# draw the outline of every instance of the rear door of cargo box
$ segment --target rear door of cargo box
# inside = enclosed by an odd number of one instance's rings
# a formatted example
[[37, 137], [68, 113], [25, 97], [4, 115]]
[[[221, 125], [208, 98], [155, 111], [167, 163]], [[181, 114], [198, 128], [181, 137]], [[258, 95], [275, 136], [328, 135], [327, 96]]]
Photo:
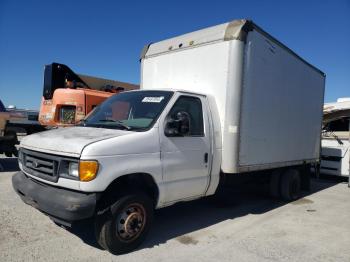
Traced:
[[294, 54], [264, 35], [254, 30], [248, 34], [246, 47], [240, 123], [239, 162], [240, 167], [251, 167], [256, 170], [278, 166], [284, 163], [292, 164], [297, 161], [315, 159], [319, 157], [321, 123], [324, 88], [324, 74], [304, 62]]

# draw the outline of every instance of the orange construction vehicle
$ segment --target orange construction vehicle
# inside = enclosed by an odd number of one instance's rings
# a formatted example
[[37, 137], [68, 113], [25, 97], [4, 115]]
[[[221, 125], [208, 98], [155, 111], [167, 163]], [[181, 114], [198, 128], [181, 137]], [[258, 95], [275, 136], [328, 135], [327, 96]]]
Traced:
[[85, 117], [92, 110], [110, 96], [123, 91], [138, 89], [138, 85], [117, 81], [76, 74], [67, 66], [63, 64], [54, 63], [45, 66], [44, 79], [44, 87], [43, 94], [39, 116], [39, 122], [45, 126], [65, 126], [74, 125]]

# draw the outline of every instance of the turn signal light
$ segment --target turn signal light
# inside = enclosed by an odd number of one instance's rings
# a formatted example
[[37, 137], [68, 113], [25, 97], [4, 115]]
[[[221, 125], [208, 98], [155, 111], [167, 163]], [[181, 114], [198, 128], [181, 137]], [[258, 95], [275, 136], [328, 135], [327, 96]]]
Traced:
[[96, 177], [98, 169], [98, 162], [96, 161], [80, 161], [79, 164], [79, 175], [80, 181], [82, 181], [87, 182], [92, 180]]

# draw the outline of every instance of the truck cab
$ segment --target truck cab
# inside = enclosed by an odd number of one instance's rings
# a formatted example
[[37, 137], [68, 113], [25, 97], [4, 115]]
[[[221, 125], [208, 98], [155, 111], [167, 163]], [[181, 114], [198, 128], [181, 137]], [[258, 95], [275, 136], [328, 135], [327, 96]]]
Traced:
[[[125, 199], [116, 206], [117, 231], [106, 244], [103, 235], [98, 240], [101, 245], [115, 253], [123, 252], [133, 249], [143, 239], [138, 236], [147, 232], [152, 219], [153, 209], [167, 206], [180, 201], [186, 201], [213, 194], [219, 182], [221, 149], [219, 131], [215, 136], [214, 119], [218, 119], [209, 109], [209, 99], [206, 95], [184, 91], [170, 90], [142, 90], [121, 93], [108, 99], [92, 112], [79, 126], [52, 130], [27, 136], [22, 140], [19, 158], [20, 173], [13, 177], [13, 184], [16, 191], [26, 203], [39, 208], [57, 222], [68, 225], [75, 221], [90, 217], [99, 212], [98, 226], [101, 222], [100, 232], [102, 232], [109, 215], [103, 211], [118, 199]], [[118, 245], [111, 247], [112, 242]], [[51, 185], [47, 187], [42, 184]]]
[[[56, 186], [64, 186], [74, 190], [82, 190], [86, 192], [103, 192], [116, 178], [129, 174], [149, 174], [157, 185], [157, 197], [154, 201], [155, 207], [162, 207], [177, 201], [204, 196], [209, 188], [209, 178], [215, 169], [216, 176], [220, 173], [216, 164], [214, 170], [212, 166], [213, 151], [221, 147], [219, 140], [213, 141], [213, 132], [212, 116], [209, 110], [207, 96], [190, 92], [172, 91], [144, 90], [123, 93], [108, 100], [100, 106], [84, 121], [79, 126], [43, 132], [26, 137], [22, 141], [19, 159], [20, 165], [28, 176]], [[89, 177], [95, 182], [80, 181], [74, 168], [78, 168], [77, 163], [92, 159], [96, 163], [99, 175], [95, 177]], [[65, 170], [55, 170], [55, 164], [58, 169], [62, 168], [60, 156], [68, 156]], [[42, 152], [39, 156], [36, 151], [44, 152], [50, 155], [46, 158]], [[118, 170], [113, 167], [112, 162], [118, 163]], [[56, 140], [51, 139], [54, 134]], [[187, 170], [191, 170], [190, 177]], [[68, 160], [72, 158], [73, 164]], [[54, 155], [58, 155], [56, 161]]]

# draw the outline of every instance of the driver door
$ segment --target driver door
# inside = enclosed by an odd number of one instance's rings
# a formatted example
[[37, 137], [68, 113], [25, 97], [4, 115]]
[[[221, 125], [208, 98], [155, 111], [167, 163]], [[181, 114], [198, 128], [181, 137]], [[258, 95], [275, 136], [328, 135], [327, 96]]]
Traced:
[[[163, 128], [160, 128], [161, 156], [163, 171], [163, 179], [165, 190], [165, 195], [164, 202], [171, 202], [179, 200], [198, 197], [204, 195], [207, 189], [209, 181], [209, 172], [211, 163], [210, 144], [210, 137], [209, 118], [206, 103], [206, 98], [201, 96], [184, 95], [180, 95], [168, 113]], [[188, 114], [190, 119], [190, 129], [188, 133], [182, 136], [166, 136], [164, 130], [167, 120], [171, 118], [174, 119], [179, 112], [184, 112]]]

